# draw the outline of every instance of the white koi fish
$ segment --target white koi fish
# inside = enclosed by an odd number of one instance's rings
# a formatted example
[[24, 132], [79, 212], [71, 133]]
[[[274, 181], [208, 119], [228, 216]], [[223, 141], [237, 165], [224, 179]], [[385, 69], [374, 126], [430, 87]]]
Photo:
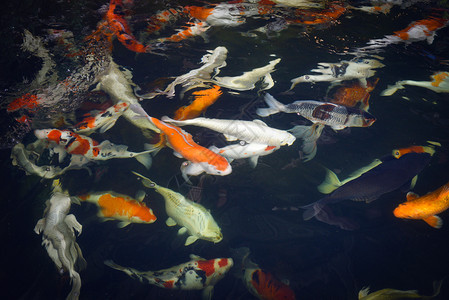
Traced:
[[289, 90], [291, 90], [298, 84], [304, 82], [314, 83], [317, 82], [340, 82], [346, 80], [358, 79], [363, 87], [367, 87], [367, 83], [366, 79], [374, 75], [375, 73], [374, 69], [383, 67], [385, 65], [374, 59], [361, 59], [356, 61], [342, 61], [339, 63], [319, 63], [318, 69], [312, 69], [311, 72], [321, 73], [321, 75], [304, 75], [291, 80], [292, 84]]
[[130, 107], [128, 102], [121, 101], [116, 104], [112, 106], [107, 109], [100, 112], [94, 116], [89, 114], [80, 122], [74, 126], [73, 131], [77, 133], [81, 133], [87, 135], [98, 129], [100, 134], [105, 132], [114, 126], [118, 118]]
[[234, 144], [230, 145], [220, 148], [213, 146], [209, 147], [210, 150], [226, 158], [230, 162], [236, 159], [248, 158], [251, 166], [253, 168], [257, 166], [259, 156], [263, 156], [268, 155], [272, 153], [280, 148], [280, 146], [271, 146], [264, 144], [262, 144], [241, 142]]
[[255, 88], [255, 84], [260, 81], [263, 82], [261, 90], [266, 90], [272, 88], [274, 84], [271, 74], [274, 70], [274, 67], [282, 60], [279, 58], [269, 62], [269, 64], [263, 67], [253, 69], [253, 70], [246, 72], [239, 76], [231, 77], [216, 77], [211, 81], [220, 86], [239, 91], [245, 91], [250, 90]]
[[273, 128], [270, 127], [262, 121], [257, 119], [252, 121], [215, 119], [205, 118], [201, 117], [187, 120], [173, 120], [166, 116], [161, 118], [162, 121], [171, 123], [177, 126], [191, 125], [204, 127], [224, 134], [227, 140], [231, 141], [239, 139], [249, 143], [256, 143], [274, 146], [292, 145], [296, 138], [291, 134], [286, 131]]
[[42, 239], [43, 239], [42, 245], [44, 245], [50, 257], [61, 272], [68, 271], [72, 282], [72, 288], [67, 299], [78, 299], [80, 294], [81, 282], [80, 276], [75, 269], [79, 270], [85, 268], [86, 262], [82, 256], [82, 252], [75, 240], [75, 229], [80, 234], [82, 230], [82, 225], [78, 222], [73, 214], [68, 215], [71, 205], [71, 201], [70, 197], [67, 193], [63, 192], [59, 184], [59, 180], [53, 181], [53, 189], [51, 198], [46, 203], [46, 208], [44, 212], [44, 217], [38, 221], [34, 229], [37, 234], [43, 233]]
[[182, 227], [178, 230], [179, 235], [187, 232], [189, 235], [185, 243], [185, 247], [193, 243], [199, 239], [201, 239], [217, 243], [221, 241], [223, 237], [220, 229], [210, 212], [201, 205], [186, 198], [182, 195], [167, 188], [161, 187], [149, 179], [133, 171], [134, 174], [143, 179], [142, 182], [144, 186], [154, 189], [164, 197], [166, 212], [169, 217], [166, 222], [167, 226], [173, 226], [178, 225]]
[[214, 286], [219, 280], [221, 280], [233, 265], [233, 260], [230, 258], [219, 258], [208, 260], [192, 254], [190, 256], [191, 260], [185, 263], [174, 266], [170, 268], [157, 271], [139, 271], [135, 269], [120, 266], [111, 261], [104, 262], [107, 266], [125, 273], [133, 278], [137, 278], [139, 281], [148, 283], [166, 289], [193, 290], [203, 290], [203, 299], [211, 299]]
[[397, 90], [406, 88], [403, 85], [410, 85], [414, 86], [423, 87], [431, 90], [438, 93], [449, 93], [449, 72], [440, 72], [442, 71], [434, 73], [431, 77], [432, 81], [424, 81], [404, 80], [396, 82], [393, 86], [390, 86], [381, 93], [382, 96], [390, 96], [394, 94]]
[[123, 145], [116, 145], [107, 140], [100, 143], [90, 138], [73, 132], [69, 130], [49, 129], [34, 130], [34, 132], [36, 137], [41, 140], [47, 140], [52, 145], [56, 145], [55, 149], [60, 150], [64, 150], [59, 152], [61, 154], [68, 153], [74, 155], [80, 155], [89, 160], [106, 160], [114, 158], [134, 158], [141, 163], [148, 169], [151, 165], [152, 159], [149, 153], [155, 151], [153, 150], [144, 151], [139, 153], [127, 151], [127, 146]]

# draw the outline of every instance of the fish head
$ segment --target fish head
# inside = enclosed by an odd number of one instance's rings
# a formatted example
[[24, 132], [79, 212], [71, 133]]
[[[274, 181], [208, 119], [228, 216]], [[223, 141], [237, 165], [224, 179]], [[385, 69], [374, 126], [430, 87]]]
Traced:
[[412, 215], [410, 214], [410, 210], [406, 204], [407, 203], [402, 203], [404, 204], [401, 204], [397, 207], [394, 209], [393, 213], [396, 218], [408, 219], [412, 219]]
[[216, 243], [220, 242], [223, 238], [220, 227], [218, 225], [212, 217], [211, 215], [207, 222], [207, 226], [201, 234], [202, 235], [202, 239], [210, 241]]
[[393, 150], [392, 155], [397, 159], [398, 159], [404, 155], [408, 154], [409, 153], [426, 153], [431, 155], [432, 157], [435, 152], [435, 149], [431, 146], [412, 146], [405, 148], [395, 149]]

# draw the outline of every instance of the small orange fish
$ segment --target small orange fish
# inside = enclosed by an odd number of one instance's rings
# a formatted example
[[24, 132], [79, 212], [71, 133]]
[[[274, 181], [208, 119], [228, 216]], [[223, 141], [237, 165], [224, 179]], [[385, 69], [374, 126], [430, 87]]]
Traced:
[[449, 207], [449, 182], [438, 189], [425, 195], [420, 197], [414, 193], [410, 192], [407, 195], [407, 202], [400, 204], [393, 212], [396, 218], [413, 219], [421, 219], [431, 226], [438, 229], [442, 227], [443, 223], [442, 219], [436, 215], [448, 209]]
[[293, 20], [289, 20], [290, 23], [297, 23], [309, 25], [313, 25], [327, 23], [337, 20], [338, 18], [346, 12], [346, 8], [338, 3], [331, 3], [328, 9], [322, 10], [318, 12], [312, 12], [309, 10], [297, 9], [295, 13], [300, 18]]
[[397, 159], [398, 159], [404, 155], [410, 153], [427, 153], [431, 155], [432, 157], [435, 152], [434, 148], [430, 146], [409, 146], [411, 147], [397, 149], [393, 150], [393, 156]]
[[25, 109], [31, 112], [36, 112], [36, 111], [41, 103], [41, 102], [40, 98], [36, 95], [30, 94], [31, 93], [27, 93], [17, 98], [7, 105], [7, 113], [16, 111], [20, 109]]
[[152, 210], [145, 205], [145, 203], [138, 201], [128, 196], [112, 192], [99, 192], [77, 196], [78, 199], [82, 201], [87, 201], [96, 204], [100, 209], [99, 216], [106, 219], [114, 219], [122, 222], [118, 226], [123, 227], [131, 223], [144, 223], [149, 224], [155, 222], [157, 219]]
[[360, 109], [365, 110], [363, 111], [368, 111], [369, 107], [369, 103], [370, 93], [374, 89], [376, 85], [379, 80], [379, 77], [373, 82], [368, 82], [366, 87], [364, 87], [358, 82], [348, 86], [344, 86], [338, 89], [334, 95], [332, 100], [330, 102], [340, 105], [343, 105], [347, 107], [353, 107], [360, 103]]
[[211, 105], [223, 94], [218, 85], [214, 85], [212, 88], [204, 90], [197, 91], [193, 93], [195, 99], [190, 105], [179, 108], [174, 114], [174, 120], [183, 120], [195, 118], [201, 115], [201, 113], [205, 112], [207, 108]]
[[430, 39], [434, 35], [436, 30], [440, 29], [446, 26], [449, 20], [442, 18], [434, 17], [430, 17], [427, 19], [423, 19], [412, 23], [406, 28], [402, 30], [394, 32], [394, 36], [396, 36], [405, 41], [412, 40], [418, 37], [424, 36]]

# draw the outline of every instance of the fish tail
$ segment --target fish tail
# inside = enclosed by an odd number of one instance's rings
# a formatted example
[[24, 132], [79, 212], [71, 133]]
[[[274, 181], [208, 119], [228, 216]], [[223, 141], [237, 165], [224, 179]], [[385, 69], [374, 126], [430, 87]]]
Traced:
[[276, 100], [275, 98], [268, 93], [266, 93], [264, 99], [266, 103], [269, 107], [267, 108], [258, 108], [256, 111], [257, 115], [258, 115], [262, 117], [266, 117], [270, 115], [275, 114], [281, 111], [285, 111], [285, 105]]
[[[151, 167], [152, 163], [152, 159], [151, 152], [153, 152], [153, 150], [149, 150], [141, 153], [135, 156], [135, 159], [144, 166], [147, 170]], [[154, 151], [156, 151], [155, 149]]]
[[66, 299], [71, 300], [79, 299], [81, 286], [81, 279], [79, 274], [75, 271], [73, 271], [71, 275], [71, 278], [72, 288]]
[[325, 125], [319, 124], [315, 124], [311, 126], [298, 125], [286, 131], [288, 131], [297, 138], [299, 138], [303, 140], [302, 150], [304, 154], [304, 161], [308, 161], [314, 158], [315, 154], [316, 156], [317, 147], [316, 143], [320, 136]]
[[152, 272], [142, 272], [135, 269], [131, 268], [124, 267], [114, 263], [112, 260], [108, 260], [104, 261], [104, 264], [116, 270], [117, 270], [121, 271], [125, 273], [129, 276], [142, 282], [144, 282], [144, 279], [147, 279], [149, 283], [155, 283], [151, 279]]
[[324, 194], [329, 194], [342, 185], [338, 177], [334, 172], [329, 169], [326, 168], [326, 176], [323, 182], [317, 187], [318, 191]]
[[189, 123], [188, 121], [190, 120], [175, 120], [167, 116], [163, 116], [161, 119], [161, 121], [170, 123], [176, 126], [182, 126], [187, 124]]
[[157, 186], [155, 182], [152, 181], [148, 178], [136, 172], [132, 171], [132, 173], [141, 178], [142, 179], [143, 179], [142, 181], [143, 185], [149, 188], [155, 188]]
[[326, 205], [320, 200], [317, 201], [312, 203], [308, 205], [303, 206], [299, 207], [306, 210], [304, 211], [303, 215], [303, 219], [305, 220], [309, 220], [316, 216], [323, 208]]
[[391, 85], [389, 85], [385, 90], [381, 92], [381, 96], [389, 96], [393, 95], [396, 91], [400, 89], [404, 89], [404, 84], [403, 86], [402, 81], [399, 81], [395, 83], [397, 84]]

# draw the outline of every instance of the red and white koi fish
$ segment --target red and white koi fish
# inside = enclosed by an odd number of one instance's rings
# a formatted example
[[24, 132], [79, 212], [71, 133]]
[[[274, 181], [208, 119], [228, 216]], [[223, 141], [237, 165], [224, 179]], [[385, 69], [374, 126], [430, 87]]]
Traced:
[[406, 43], [410, 43], [427, 40], [428, 44], [432, 44], [437, 30], [446, 27], [448, 24], [448, 19], [444, 18], [436, 17], [431, 16], [431, 17], [417, 21], [413, 22], [406, 28], [402, 30], [394, 32], [394, 34], [385, 36], [384, 38], [371, 40], [368, 42], [369, 46], [362, 47], [355, 50], [358, 52], [365, 52], [373, 50], [377, 50], [387, 46], [391, 44]]
[[144, 151], [139, 153], [127, 151], [127, 146], [123, 145], [116, 145], [107, 140], [100, 143], [86, 136], [80, 135], [69, 130], [49, 129], [34, 130], [34, 132], [36, 137], [41, 140], [47, 140], [51, 145], [58, 146], [54, 148], [59, 152], [60, 155], [64, 155], [64, 152], [74, 155], [80, 155], [90, 160], [106, 160], [114, 158], [131, 158], [133, 157], [147, 168], [151, 167], [152, 160], [149, 153], [155, 151], [153, 150]]
[[140, 271], [132, 268], [128, 268], [120, 266], [111, 261], [104, 262], [107, 266], [125, 273], [133, 278], [137, 278], [142, 282], [146, 282], [152, 285], [167, 289], [192, 290], [203, 290], [203, 299], [211, 299], [214, 286], [218, 281], [222, 279], [233, 265], [233, 260], [230, 258], [219, 258], [208, 260], [195, 255], [191, 255], [191, 260], [185, 263], [174, 266], [170, 268], [157, 271]]
[[449, 208], [449, 182], [436, 190], [420, 197], [416, 193], [410, 192], [407, 195], [407, 202], [400, 204], [393, 212], [396, 218], [411, 219], [421, 219], [431, 226], [438, 229], [442, 227], [443, 223], [442, 219], [435, 214], [443, 212]]
[[203, 22], [199, 21], [201, 22], [190, 22], [186, 23], [190, 26], [186, 26], [186, 29], [177, 31], [179, 32], [169, 37], [156, 39], [158, 40], [157, 41], [162, 43], [165, 42], [179, 42], [185, 39], [200, 35], [203, 35], [210, 27], [207, 23]]
[[280, 146], [270, 146], [265, 144], [249, 143], [241, 142], [234, 144], [230, 145], [220, 148], [215, 147], [217, 146], [212, 146], [208, 149], [223, 156], [230, 162], [236, 159], [248, 158], [251, 166], [253, 168], [257, 166], [259, 156], [263, 156], [268, 155], [272, 153], [280, 148]]
[[232, 250], [237, 269], [235, 273], [235, 277], [241, 278], [250, 293], [259, 299], [268, 300], [292, 300], [296, 299], [294, 291], [289, 286], [278, 279], [270, 273], [262, 269], [256, 264], [249, 259], [250, 249], [243, 247], [238, 249]]
[[244, 13], [241, 9], [241, 6], [237, 3], [221, 3], [211, 8], [207, 8], [195, 6], [186, 6], [183, 11], [188, 14], [192, 17], [206, 22], [212, 26], [238, 26], [244, 23], [246, 21], [243, 17]]
[[291, 134], [286, 131], [273, 128], [270, 127], [262, 121], [257, 119], [252, 121], [215, 119], [203, 118], [202, 117], [188, 120], [174, 120], [164, 115], [161, 120], [179, 126], [191, 125], [204, 127], [224, 134], [228, 141], [233, 141], [238, 139], [250, 143], [256, 143], [274, 146], [292, 145], [296, 138]]
[[431, 90], [438, 93], [449, 93], [449, 72], [442, 71], [434, 73], [431, 77], [432, 81], [425, 81], [405, 80], [397, 81], [394, 85], [390, 86], [380, 94], [383, 96], [390, 96], [394, 94], [397, 90], [406, 88], [403, 85], [410, 85], [414, 86], [423, 87]]
[[89, 134], [98, 129], [101, 134], [112, 128], [117, 120], [129, 107], [129, 103], [121, 101], [120, 102], [112, 106], [107, 109], [100, 112], [94, 116], [89, 114], [80, 122], [74, 126], [73, 131], [77, 133]]
[[136, 200], [126, 195], [120, 194], [113, 192], [97, 192], [77, 196], [71, 198], [74, 199], [90, 202], [96, 204], [100, 209], [98, 216], [106, 220], [117, 220], [121, 221], [118, 226], [122, 228], [132, 223], [142, 223], [149, 224], [155, 222], [157, 218], [154, 214], [151, 208], [147, 207], [140, 199]]
[[[148, 119], [159, 129], [163, 132], [168, 146], [173, 149], [175, 155], [186, 159], [192, 163], [187, 169], [182, 169], [184, 178], [188, 175], [198, 175], [205, 171], [207, 174], [224, 176], [230, 174], [232, 170], [231, 166], [225, 158], [215, 153], [210, 150], [195, 143], [191, 135], [180, 128], [149, 116], [141, 107], [134, 107], [132, 104], [131, 108], [136, 113]], [[153, 150], [154, 151], [161, 146], [159, 145], [154, 145]]]
[[81, 235], [82, 227], [73, 214], [68, 214], [71, 206], [71, 200], [69, 195], [63, 191], [58, 180], [53, 181], [53, 182], [53, 189], [51, 198], [46, 201], [46, 208], [44, 212], [44, 217], [38, 221], [34, 229], [37, 235], [42, 233], [42, 244], [46, 249], [48, 254], [62, 274], [63, 271], [68, 271], [71, 279], [72, 287], [67, 299], [79, 299], [81, 284], [81, 279], [78, 272], [86, 266], [86, 262], [83, 256], [80, 248], [76, 241], [75, 230]]

